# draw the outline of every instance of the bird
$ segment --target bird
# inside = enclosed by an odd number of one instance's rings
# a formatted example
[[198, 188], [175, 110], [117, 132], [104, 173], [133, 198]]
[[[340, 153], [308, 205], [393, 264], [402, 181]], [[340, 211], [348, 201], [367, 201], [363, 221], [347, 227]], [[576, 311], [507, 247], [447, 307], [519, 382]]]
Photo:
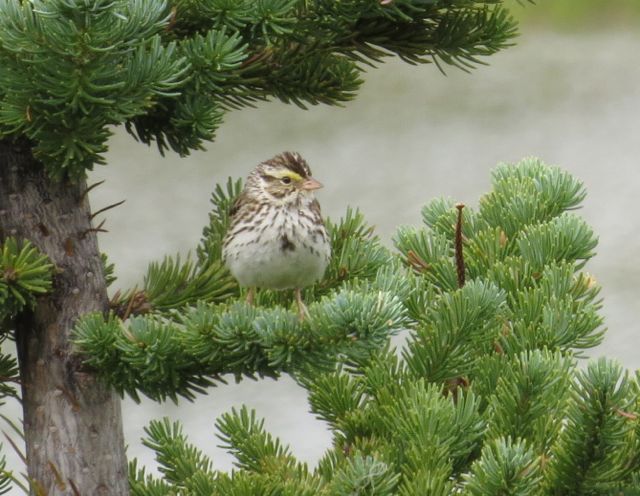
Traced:
[[308, 313], [302, 298], [301, 290], [322, 278], [329, 263], [331, 255], [330, 239], [314, 192], [324, 186], [313, 177], [309, 166], [299, 153], [286, 151], [260, 163], [247, 176], [244, 188], [230, 209], [229, 227], [223, 240], [222, 257], [224, 263], [241, 287], [248, 287], [247, 302], [252, 305], [254, 301], [256, 288], [265, 288], [277, 290], [294, 290], [299, 320], [304, 320]]

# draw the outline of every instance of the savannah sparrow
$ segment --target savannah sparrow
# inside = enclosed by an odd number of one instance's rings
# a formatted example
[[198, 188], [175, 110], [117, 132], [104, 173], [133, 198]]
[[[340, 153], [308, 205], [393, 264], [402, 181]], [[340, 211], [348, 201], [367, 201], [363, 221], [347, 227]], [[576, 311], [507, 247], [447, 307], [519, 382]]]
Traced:
[[252, 304], [256, 287], [280, 290], [294, 289], [300, 319], [304, 318], [306, 311], [301, 295], [301, 288], [310, 285], [322, 277], [330, 259], [330, 244], [318, 203], [314, 196], [314, 191], [323, 185], [312, 177], [309, 166], [298, 153], [285, 152], [261, 163], [248, 175], [244, 189], [231, 209], [230, 225], [223, 242], [222, 256], [224, 262], [241, 286], [248, 287], [247, 301]]

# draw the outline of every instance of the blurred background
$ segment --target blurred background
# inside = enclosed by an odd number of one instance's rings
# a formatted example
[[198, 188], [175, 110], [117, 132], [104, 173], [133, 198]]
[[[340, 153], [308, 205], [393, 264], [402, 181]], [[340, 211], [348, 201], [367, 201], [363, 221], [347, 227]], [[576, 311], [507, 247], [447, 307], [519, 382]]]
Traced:
[[[539, 0], [538, 5], [521, 5], [514, 0], [509, 5], [521, 22], [521, 34], [513, 47], [491, 57], [469, 74], [449, 67], [445, 76], [432, 65], [415, 67], [393, 60], [368, 73], [358, 98], [343, 108], [315, 107], [307, 111], [275, 102], [228, 114], [214, 144], [184, 160], [172, 155], [162, 158], [155, 150], [136, 143], [120, 129], [111, 141], [107, 167], [98, 168], [89, 179], [107, 181], [91, 195], [93, 210], [126, 198], [126, 204], [108, 212], [107, 233], [100, 236], [100, 245], [117, 267], [116, 289], [140, 284], [148, 263], [169, 254], [185, 254], [196, 247], [209, 210], [209, 199], [215, 183], [247, 174], [257, 163], [287, 149], [302, 153], [325, 188], [318, 195], [325, 215], [337, 219], [349, 205], [359, 207], [388, 246], [398, 224], [419, 224], [421, 207], [433, 197], [446, 196], [475, 208], [480, 196], [490, 189], [490, 170], [500, 162], [514, 162], [530, 154], [566, 169], [585, 182], [589, 194], [581, 212], [600, 237], [598, 255], [586, 266], [603, 287], [604, 313], [608, 330], [604, 343], [589, 355], [615, 357], [629, 370], [640, 367], [640, 330], [637, 320], [640, 268], [632, 262], [640, 251], [640, 217], [637, 213], [640, 184], [640, 3], [636, 0]], [[295, 455], [313, 465], [332, 441], [326, 427], [309, 413], [304, 390], [285, 377], [280, 380], [246, 381], [213, 389], [194, 403], [166, 404], [124, 402], [124, 425], [129, 457], [137, 457], [150, 468], [156, 466], [149, 451], [139, 443], [148, 420], [165, 416], [181, 420], [192, 442], [212, 456], [217, 469], [231, 469], [232, 459], [216, 446], [214, 422], [220, 414], [244, 403], [266, 419], [266, 429], [290, 446]], [[13, 468], [22, 466], [11, 452]]]

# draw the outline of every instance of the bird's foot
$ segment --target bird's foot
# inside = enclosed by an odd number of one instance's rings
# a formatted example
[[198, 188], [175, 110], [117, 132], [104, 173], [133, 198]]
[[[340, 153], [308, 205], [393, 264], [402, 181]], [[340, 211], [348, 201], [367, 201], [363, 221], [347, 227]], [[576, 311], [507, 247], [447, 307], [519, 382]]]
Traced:
[[296, 288], [295, 293], [296, 301], [298, 309], [298, 317], [301, 323], [305, 318], [309, 317], [309, 313], [307, 308], [302, 299], [301, 290], [300, 288]]
[[250, 287], [247, 293], [246, 302], [251, 306], [255, 305], [254, 304], [255, 294], [256, 290], [255, 287]]

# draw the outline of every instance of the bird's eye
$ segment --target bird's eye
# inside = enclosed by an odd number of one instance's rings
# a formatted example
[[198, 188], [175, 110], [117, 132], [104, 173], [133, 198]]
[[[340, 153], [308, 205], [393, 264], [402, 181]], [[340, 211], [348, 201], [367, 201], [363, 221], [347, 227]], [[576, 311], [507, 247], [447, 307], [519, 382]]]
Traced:
[[281, 179], [282, 183], [287, 184], [287, 185], [291, 183], [291, 181], [292, 181], [290, 177], [284, 177]]

